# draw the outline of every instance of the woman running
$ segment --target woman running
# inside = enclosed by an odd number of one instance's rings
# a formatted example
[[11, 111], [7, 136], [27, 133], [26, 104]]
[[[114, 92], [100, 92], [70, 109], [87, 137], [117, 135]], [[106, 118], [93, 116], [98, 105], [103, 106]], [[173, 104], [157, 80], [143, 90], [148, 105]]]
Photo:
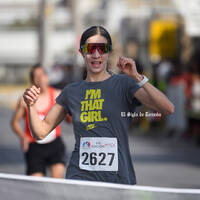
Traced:
[[28, 89], [24, 93], [24, 100], [28, 106], [30, 123], [33, 136], [38, 140], [45, 138], [65, 117], [68, 112], [71, 115], [73, 124], [76, 143], [67, 171], [66, 178], [72, 179], [96, 181], [130, 184], [136, 184], [136, 179], [129, 149], [128, 138], [128, 128], [132, 118], [125, 115], [138, 105], [138, 101], [142, 104], [163, 114], [172, 114], [174, 111], [174, 107], [167, 97], [149, 83], [147, 77], [138, 73], [136, 67], [135, 63], [131, 58], [120, 57], [118, 61], [117, 65], [124, 74], [116, 75], [112, 75], [106, 71], [109, 55], [112, 50], [112, 42], [109, 33], [101, 26], [93, 26], [83, 32], [80, 43], [80, 50], [87, 67], [87, 76], [85, 80], [67, 85], [57, 98], [55, 104], [42, 121], [37, 116], [35, 105], [41, 90], [34, 86]]
[[[45, 176], [48, 166], [50, 169], [50, 176], [54, 178], [63, 178], [66, 170], [65, 166], [66, 164], [66, 149], [63, 141], [61, 137], [61, 129], [59, 125], [43, 140], [36, 142], [34, 138], [31, 135], [29, 127], [28, 118], [28, 109], [22, 97], [18, 102], [17, 106], [12, 118], [11, 125], [14, 131], [19, 137], [21, 141], [21, 144], [24, 155], [26, 166], [26, 174], [33, 176]], [[40, 64], [37, 64], [32, 67], [29, 75], [31, 83], [41, 89], [39, 98], [35, 106], [37, 111], [37, 115], [42, 119], [48, 112], [55, 103], [55, 98], [59, 95], [61, 91], [53, 88], [49, 86], [49, 79], [46, 73]], [[24, 130], [22, 129], [21, 124], [21, 119], [24, 119]]]

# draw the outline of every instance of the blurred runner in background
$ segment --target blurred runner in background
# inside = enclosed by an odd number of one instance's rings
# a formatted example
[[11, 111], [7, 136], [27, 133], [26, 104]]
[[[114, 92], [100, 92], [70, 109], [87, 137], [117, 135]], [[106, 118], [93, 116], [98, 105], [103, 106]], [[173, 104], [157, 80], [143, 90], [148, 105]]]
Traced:
[[[12, 119], [11, 125], [14, 131], [19, 137], [21, 141], [22, 149], [24, 153], [26, 165], [26, 174], [34, 176], [43, 176], [46, 174], [46, 170], [49, 165], [50, 169], [50, 173], [51, 177], [58, 178], [63, 178], [66, 170], [65, 163], [66, 163], [65, 146], [60, 136], [61, 132], [60, 126], [58, 126], [45, 138], [43, 140], [37, 141], [32, 137], [29, 127], [28, 116], [28, 109], [22, 97], [18, 103]], [[30, 79], [32, 84], [40, 88], [41, 94], [37, 102], [37, 112], [40, 119], [43, 119], [47, 113], [55, 103], [55, 98], [60, 94], [60, 90], [55, 89], [49, 86], [49, 80], [47, 75], [42, 67], [38, 64], [33, 66], [30, 72]], [[24, 131], [20, 125], [20, 121], [24, 118]], [[68, 119], [70, 118], [68, 115]]]

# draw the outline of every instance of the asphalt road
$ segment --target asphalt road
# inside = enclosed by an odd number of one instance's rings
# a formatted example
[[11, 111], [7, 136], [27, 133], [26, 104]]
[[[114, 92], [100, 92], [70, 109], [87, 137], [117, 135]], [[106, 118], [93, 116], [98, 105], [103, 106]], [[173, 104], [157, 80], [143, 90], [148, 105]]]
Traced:
[[[189, 142], [161, 137], [152, 137], [141, 135], [139, 135], [137, 130], [132, 130], [130, 133], [130, 147], [135, 169], [138, 183], [140, 185], [164, 187], [179, 188], [196, 188], [200, 189], [200, 148]], [[20, 148], [20, 143], [17, 137], [15, 136], [10, 127], [10, 121], [12, 114], [12, 109], [0, 108], [0, 173], [5, 173], [24, 174], [25, 169], [24, 165], [23, 154]], [[67, 147], [67, 154], [69, 158], [74, 144], [74, 139], [72, 126], [65, 123], [62, 124], [63, 134], [63, 138]]]

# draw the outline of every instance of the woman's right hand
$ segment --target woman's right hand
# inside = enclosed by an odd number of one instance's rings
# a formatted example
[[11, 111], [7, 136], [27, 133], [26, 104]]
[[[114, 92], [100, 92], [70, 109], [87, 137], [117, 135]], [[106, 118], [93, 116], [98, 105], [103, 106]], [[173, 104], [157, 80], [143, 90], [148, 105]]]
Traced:
[[24, 102], [28, 105], [26, 106], [31, 106], [35, 104], [35, 103], [38, 99], [40, 92], [40, 88], [37, 88], [37, 87], [33, 85], [33, 86], [25, 90], [24, 94], [23, 95]]

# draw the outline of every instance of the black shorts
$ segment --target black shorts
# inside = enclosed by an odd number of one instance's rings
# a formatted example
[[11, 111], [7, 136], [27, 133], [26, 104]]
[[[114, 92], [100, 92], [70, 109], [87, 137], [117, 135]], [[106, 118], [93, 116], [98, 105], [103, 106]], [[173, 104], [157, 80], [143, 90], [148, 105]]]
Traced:
[[46, 168], [54, 164], [61, 163], [66, 164], [66, 157], [65, 146], [61, 138], [59, 137], [52, 142], [46, 144], [30, 143], [29, 149], [25, 154], [26, 170], [26, 174], [29, 175], [30, 175], [37, 172], [42, 172], [40, 173], [46, 174]]

